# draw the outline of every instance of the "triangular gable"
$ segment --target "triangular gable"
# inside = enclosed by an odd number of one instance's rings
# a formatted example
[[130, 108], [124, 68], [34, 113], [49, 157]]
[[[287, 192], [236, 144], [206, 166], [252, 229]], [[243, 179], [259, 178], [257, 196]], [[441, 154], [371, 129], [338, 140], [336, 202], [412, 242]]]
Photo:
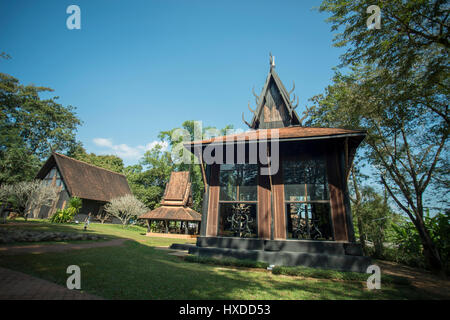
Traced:
[[257, 129], [280, 128], [300, 124], [300, 120], [291, 103], [289, 94], [281, 81], [274, 68], [272, 65], [271, 67], [262, 91], [258, 99], [258, 105], [253, 117], [251, 125], [251, 129]]
[[183, 171], [181, 172], [172, 172], [168, 183], [165, 190], [162, 201], [161, 200], [161, 205], [165, 205], [184, 206], [188, 205], [191, 197], [191, 184], [189, 180], [190, 179], [188, 171]]
[[131, 193], [128, 183], [124, 175], [71, 158], [58, 153], [53, 153], [39, 171], [36, 177], [43, 180], [50, 169], [56, 166], [58, 170], [70, 196], [76, 196], [82, 199], [86, 199], [107, 202], [114, 198], [120, 197]]

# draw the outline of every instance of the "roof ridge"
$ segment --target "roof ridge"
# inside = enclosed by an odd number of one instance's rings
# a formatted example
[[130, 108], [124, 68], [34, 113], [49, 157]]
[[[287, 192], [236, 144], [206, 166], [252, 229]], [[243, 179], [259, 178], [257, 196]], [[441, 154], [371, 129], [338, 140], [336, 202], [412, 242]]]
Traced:
[[79, 160], [57, 152], [53, 152], [53, 154], [66, 158], [67, 158], [74, 161], [80, 162], [89, 166], [106, 171], [126, 177], [124, 174], [120, 173], [104, 168], [91, 164], [81, 160]]

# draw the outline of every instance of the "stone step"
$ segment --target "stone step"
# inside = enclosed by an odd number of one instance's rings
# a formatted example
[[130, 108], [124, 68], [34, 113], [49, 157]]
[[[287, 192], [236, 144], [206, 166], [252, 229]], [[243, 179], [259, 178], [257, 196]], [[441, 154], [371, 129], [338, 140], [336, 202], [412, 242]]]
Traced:
[[228, 249], [247, 250], [280, 251], [327, 254], [336, 255], [345, 255], [362, 256], [363, 254], [360, 245], [356, 243], [328, 241], [306, 240], [276, 240], [250, 239], [226, 237], [197, 237], [197, 246], [202, 247], [212, 247]]
[[365, 273], [371, 262], [370, 258], [362, 256], [355, 256], [339, 254], [310, 253], [304, 252], [276, 251], [253, 250], [235, 249], [212, 247], [202, 247], [194, 246], [189, 249], [189, 253], [204, 256], [215, 258], [228, 258], [245, 259], [266, 262], [270, 264], [281, 266], [303, 266], [315, 268], [329, 269], [343, 271], [361, 272]]

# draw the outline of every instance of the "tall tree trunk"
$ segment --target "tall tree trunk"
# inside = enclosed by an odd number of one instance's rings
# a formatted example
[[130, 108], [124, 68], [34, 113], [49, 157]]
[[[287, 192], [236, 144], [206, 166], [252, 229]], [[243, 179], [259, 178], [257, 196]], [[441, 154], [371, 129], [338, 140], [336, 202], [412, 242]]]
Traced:
[[354, 214], [356, 215], [359, 233], [359, 238], [362, 250], [365, 256], [368, 254], [365, 239], [365, 232], [361, 215], [360, 205], [362, 200], [362, 197], [359, 189], [358, 182], [356, 176], [355, 168], [356, 167], [352, 166], [351, 171], [353, 185], [356, 199], [350, 199], [353, 201], [355, 210], [354, 209]]
[[387, 184], [384, 178], [382, 176], [382, 181], [390, 195], [395, 201], [399, 206], [402, 209], [406, 212], [415, 226], [419, 234], [422, 244], [425, 258], [428, 264], [432, 271], [441, 275], [445, 275], [444, 265], [443, 264], [439, 252], [428, 231], [426, 228], [423, 218], [423, 214], [422, 197], [423, 192], [417, 195], [416, 203], [419, 204], [413, 213], [399, 201]]
[[364, 254], [364, 255], [368, 255], [367, 248], [365, 240], [365, 231], [363, 225], [362, 218], [360, 215], [359, 209], [355, 210], [355, 214], [357, 212], [356, 218], [357, 216], [357, 221], [359, 233], [359, 238], [362, 250]]
[[422, 243], [424, 251], [424, 255], [430, 267], [433, 271], [441, 274], [442, 275], [445, 273], [443, 268], [443, 264], [438, 250], [433, 242], [429, 233], [425, 226], [423, 219], [423, 212], [422, 215], [417, 214], [417, 218], [414, 222], [419, 233]]

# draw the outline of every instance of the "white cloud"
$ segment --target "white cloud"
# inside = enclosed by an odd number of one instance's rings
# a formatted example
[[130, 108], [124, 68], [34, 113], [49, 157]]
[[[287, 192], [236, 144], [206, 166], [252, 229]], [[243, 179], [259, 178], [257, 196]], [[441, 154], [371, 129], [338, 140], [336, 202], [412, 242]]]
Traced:
[[118, 156], [126, 160], [139, 160], [143, 156], [145, 152], [151, 149], [158, 144], [161, 145], [163, 150], [167, 150], [168, 146], [168, 142], [154, 141], [150, 142], [145, 145], [140, 145], [132, 147], [126, 144], [114, 144], [112, 139], [106, 138], [94, 138], [93, 141], [95, 145], [100, 147], [106, 149], [100, 153], [107, 154], [113, 154]]
[[97, 146], [106, 147], [112, 147], [113, 145], [111, 139], [99, 138], [94, 138], [93, 141]]

